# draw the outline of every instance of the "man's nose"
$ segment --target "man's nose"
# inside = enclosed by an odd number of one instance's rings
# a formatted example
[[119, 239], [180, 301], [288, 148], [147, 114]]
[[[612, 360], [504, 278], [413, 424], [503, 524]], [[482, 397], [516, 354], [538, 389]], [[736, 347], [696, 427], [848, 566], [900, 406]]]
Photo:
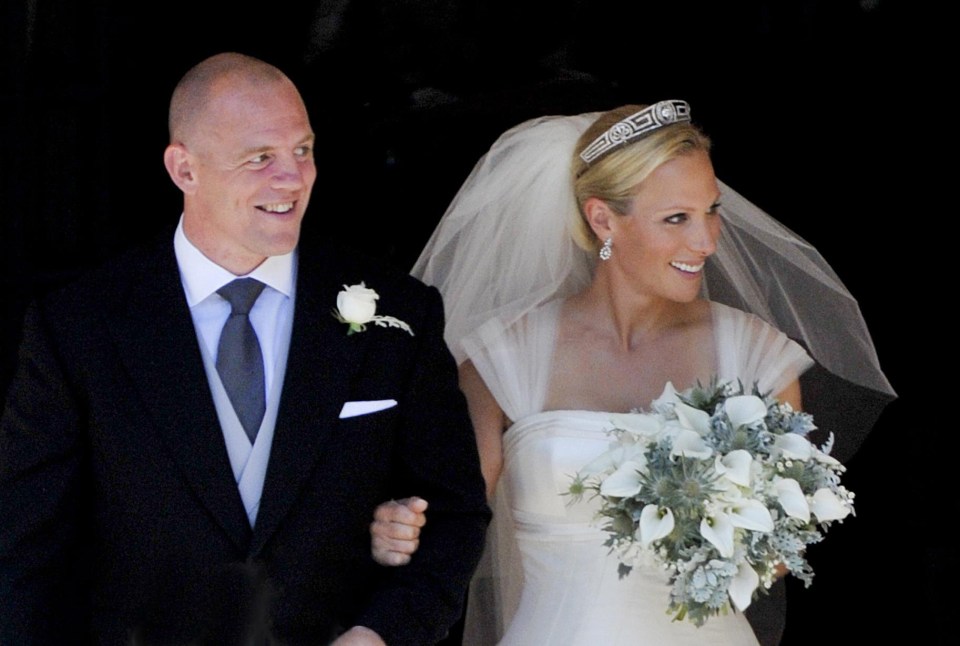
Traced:
[[272, 187], [289, 190], [302, 188], [305, 184], [304, 175], [304, 169], [301, 161], [291, 155], [287, 156], [284, 155], [277, 158], [274, 164], [274, 172], [272, 176]]

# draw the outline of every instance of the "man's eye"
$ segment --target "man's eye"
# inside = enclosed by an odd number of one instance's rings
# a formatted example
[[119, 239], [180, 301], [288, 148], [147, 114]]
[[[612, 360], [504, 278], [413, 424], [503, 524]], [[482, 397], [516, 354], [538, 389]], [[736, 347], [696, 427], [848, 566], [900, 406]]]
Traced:
[[267, 162], [269, 158], [269, 156], [265, 154], [261, 154], [256, 156], [249, 159], [247, 163], [257, 165], [263, 164]]
[[299, 157], [309, 157], [312, 153], [312, 148], [309, 146], [301, 146], [295, 149], [295, 154]]

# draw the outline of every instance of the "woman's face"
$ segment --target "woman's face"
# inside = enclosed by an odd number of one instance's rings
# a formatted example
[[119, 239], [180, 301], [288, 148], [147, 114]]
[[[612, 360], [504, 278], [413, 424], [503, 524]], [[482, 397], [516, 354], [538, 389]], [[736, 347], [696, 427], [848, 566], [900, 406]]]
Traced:
[[642, 294], [678, 302], [693, 301], [699, 294], [705, 260], [715, 251], [722, 221], [718, 212], [720, 193], [709, 156], [705, 152], [696, 151], [664, 163], [642, 182], [629, 211], [622, 216], [612, 218], [610, 225], [613, 243], [610, 269], [623, 274], [628, 284]]

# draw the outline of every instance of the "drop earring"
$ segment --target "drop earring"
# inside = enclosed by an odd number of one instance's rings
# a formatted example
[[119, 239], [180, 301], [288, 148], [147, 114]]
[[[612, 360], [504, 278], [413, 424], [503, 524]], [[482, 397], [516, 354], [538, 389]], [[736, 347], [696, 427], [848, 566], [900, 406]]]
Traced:
[[604, 242], [598, 253], [600, 259], [604, 261], [609, 260], [612, 254], [612, 237], [607, 237]]

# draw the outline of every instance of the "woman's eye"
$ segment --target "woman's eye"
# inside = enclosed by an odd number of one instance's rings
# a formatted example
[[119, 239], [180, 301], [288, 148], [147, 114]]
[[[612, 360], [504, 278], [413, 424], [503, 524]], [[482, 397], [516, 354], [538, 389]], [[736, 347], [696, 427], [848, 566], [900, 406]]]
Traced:
[[679, 224], [683, 222], [687, 219], [687, 215], [684, 213], [678, 213], [666, 217], [664, 220], [666, 223], [673, 224]]
[[712, 205], [708, 211], [708, 213], [712, 215], [716, 215], [720, 213], [720, 211], [722, 204], [719, 202], [717, 202]]

